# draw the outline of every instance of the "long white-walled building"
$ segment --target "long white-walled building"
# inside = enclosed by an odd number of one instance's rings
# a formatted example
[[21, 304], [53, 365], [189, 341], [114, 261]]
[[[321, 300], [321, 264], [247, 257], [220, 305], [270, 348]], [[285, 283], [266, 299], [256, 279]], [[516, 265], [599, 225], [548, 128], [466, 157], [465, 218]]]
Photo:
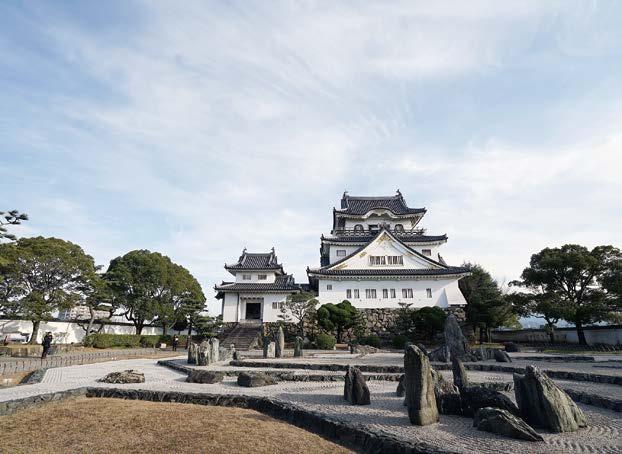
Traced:
[[276, 322], [281, 311], [282, 304], [290, 294], [300, 292], [300, 286], [295, 284], [293, 276], [285, 273], [282, 266], [278, 262], [274, 249], [267, 253], [249, 253], [244, 249], [237, 263], [225, 265], [225, 269], [235, 277], [233, 282], [224, 282], [214, 287], [217, 292], [216, 298], [222, 299], [222, 316], [223, 322]]
[[417, 226], [426, 212], [425, 208], [409, 208], [399, 190], [396, 196], [384, 197], [353, 197], [344, 192], [339, 210], [333, 209], [333, 226], [330, 236], [321, 236], [321, 267], [307, 270], [311, 286], [317, 289], [320, 303], [338, 303], [346, 299], [359, 309], [397, 308], [403, 303], [412, 304], [412, 307], [437, 306], [445, 308], [454, 305], [467, 304], [458, 287], [458, 280], [468, 274], [467, 269], [447, 265], [439, 253], [439, 247], [447, 241], [447, 235], [429, 236]]

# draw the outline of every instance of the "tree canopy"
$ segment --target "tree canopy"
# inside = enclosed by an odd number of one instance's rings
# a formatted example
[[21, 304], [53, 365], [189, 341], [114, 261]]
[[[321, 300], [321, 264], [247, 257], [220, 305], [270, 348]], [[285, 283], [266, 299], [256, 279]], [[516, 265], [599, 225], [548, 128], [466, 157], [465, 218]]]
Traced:
[[459, 287], [467, 303], [466, 312], [467, 321], [473, 326], [480, 328], [480, 340], [483, 340], [484, 334], [489, 337], [490, 329], [505, 325], [515, 321], [511, 305], [504, 295], [499, 285], [488, 272], [484, 268], [477, 264], [465, 263], [463, 266], [469, 270], [471, 274], [459, 280]]
[[360, 316], [359, 311], [347, 300], [345, 300], [337, 304], [328, 303], [321, 306], [317, 311], [317, 320], [319, 325], [327, 331], [336, 331], [337, 342], [341, 342], [343, 332], [351, 328], [357, 327], [360, 323]]
[[439, 307], [433, 307], [427, 306], [419, 309], [413, 308], [411, 304], [402, 304], [398, 310], [395, 324], [398, 334], [406, 336], [410, 341], [420, 340], [431, 341], [437, 333], [443, 330], [445, 320], [447, 316], [444, 310]]
[[179, 265], [175, 264], [167, 257], [159, 253], [146, 250], [136, 250], [112, 260], [108, 269], [104, 276], [117, 303], [124, 310], [123, 315], [135, 325], [137, 334], [140, 334], [146, 323], [154, 321], [162, 326], [164, 330], [180, 319], [192, 317], [203, 310], [206, 299], [199, 284], [189, 271]]
[[305, 335], [305, 324], [309, 324], [313, 319], [316, 313], [316, 308], [318, 301], [312, 292], [301, 292], [288, 295], [286, 301], [281, 309], [281, 313], [278, 317], [284, 321], [289, 322], [293, 321], [297, 324], [299, 333], [303, 338]]
[[12, 241], [16, 240], [15, 235], [8, 233], [7, 225], [17, 225], [21, 224], [21, 221], [28, 220], [27, 214], [21, 213], [17, 210], [11, 210], [9, 211], [0, 211], [0, 240], [5, 239], [12, 240]]
[[[620, 288], [622, 264], [622, 255], [619, 249], [612, 246], [597, 246], [591, 250], [580, 245], [568, 244], [558, 248], [546, 248], [531, 256], [529, 267], [525, 268], [521, 275], [521, 279], [512, 284], [525, 288], [527, 292], [521, 294], [521, 298], [537, 302], [542, 300], [549, 306], [546, 310], [551, 310], [561, 318], [576, 325], [579, 344], [587, 345], [584, 330], [584, 325], [606, 320], [614, 313], [619, 311], [622, 306], [620, 300]], [[542, 308], [532, 303], [534, 312], [542, 314]]]
[[71, 307], [87, 298], [84, 283], [90, 279], [96, 272], [93, 258], [85, 253], [80, 246], [57, 238], [35, 237], [37, 238], [22, 238], [13, 243], [0, 244], [0, 308], [6, 316], [22, 318], [33, 322], [33, 331], [30, 343], [36, 343], [40, 322], [51, 318], [53, 311]]

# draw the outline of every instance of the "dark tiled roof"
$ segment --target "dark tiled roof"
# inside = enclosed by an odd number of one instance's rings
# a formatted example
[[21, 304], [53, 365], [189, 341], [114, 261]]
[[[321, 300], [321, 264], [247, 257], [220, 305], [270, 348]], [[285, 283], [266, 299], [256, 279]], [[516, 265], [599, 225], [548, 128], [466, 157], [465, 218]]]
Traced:
[[[426, 242], [447, 241], [447, 234], [439, 235], [397, 234], [393, 233], [396, 238], [406, 243], [419, 242]], [[364, 243], [368, 243], [375, 238], [376, 234], [373, 233], [368, 235], [350, 235], [327, 237], [322, 236], [321, 240], [327, 242], [341, 242]]]
[[298, 291], [301, 289], [300, 285], [296, 284], [292, 275], [283, 275], [281, 276], [276, 276], [275, 282], [271, 283], [263, 283], [255, 282], [251, 283], [229, 282], [225, 282], [223, 281], [221, 285], [217, 285], [214, 287], [217, 292], [255, 292], [259, 293], [263, 292], [286, 291]]
[[245, 248], [241, 255], [239, 258], [237, 263], [231, 264], [226, 264], [224, 268], [231, 270], [240, 269], [238, 270], [251, 269], [257, 270], [272, 269], [282, 269], [282, 265], [278, 263], [277, 258], [275, 254], [274, 249], [270, 252], [266, 253], [248, 253]]
[[331, 276], [416, 276], [437, 276], [452, 275], [468, 273], [468, 269], [461, 267], [446, 267], [448, 268], [432, 269], [396, 269], [392, 268], [388, 269], [347, 269], [331, 270], [319, 268], [320, 269], [307, 269], [308, 274], [312, 275]]
[[398, 190], [396, 196], [380, 197], [358, 197], [350, 196], [345, 192], [341, 200], [341, 210], [337, 210], [338, 213], [357, 215], [363, 215], [374, 209], [386, 209], [397, 215], [414, 214], [425, 214], [426, 208], [412, 208], [408, 207], [401, 193]]

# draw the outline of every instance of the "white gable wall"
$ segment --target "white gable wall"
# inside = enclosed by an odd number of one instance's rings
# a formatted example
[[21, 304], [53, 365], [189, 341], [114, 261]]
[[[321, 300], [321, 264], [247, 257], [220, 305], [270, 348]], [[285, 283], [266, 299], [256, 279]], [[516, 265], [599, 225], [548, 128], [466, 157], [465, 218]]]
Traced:
[[[267, 293], [263, 294], [255, 293], [225, 293], [223, 304], [223, 322], [237, 322], [245, 319], [246, 315], [245, 298], [263, 298], [262, 317], [262, 322], [276, 322], [280, 320], [277, 316], [282, 313], [278, 307], [278, 303], [285, 301], [289, 293]], [[273, 303], [277, 303], [277, 307], [273, 308]], [[239, 296], [239, 305], [238, 303]]]
[[[395, 240], [384, 231], [380, 236], [373, 241], [360, 252], [347, 260], [331, 269], [383, 269], [387, 268], [396, 269], [422, 269], [439, 268], [439, 266], [430, 263], [426, 260], [406, 248]], [[370, 266], [369, 256], [396, 256], [398, 255], [403, 256], [403, 265], [376, 265]]]

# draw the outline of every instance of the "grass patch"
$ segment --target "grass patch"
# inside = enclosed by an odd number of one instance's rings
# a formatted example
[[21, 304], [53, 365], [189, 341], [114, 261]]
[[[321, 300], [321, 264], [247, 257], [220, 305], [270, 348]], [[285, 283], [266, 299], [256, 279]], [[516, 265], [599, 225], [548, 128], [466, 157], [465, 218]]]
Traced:
[[252, 410], [235, 408], [113, 399], [79, 398], [52, 403], [0, 417], [0, 452], [25, 453], [85, 452], [94, 453], [142, 453], [146, 452], [221, 453], [345, 453], [350, 451], [307, 431], [279, 421]]

